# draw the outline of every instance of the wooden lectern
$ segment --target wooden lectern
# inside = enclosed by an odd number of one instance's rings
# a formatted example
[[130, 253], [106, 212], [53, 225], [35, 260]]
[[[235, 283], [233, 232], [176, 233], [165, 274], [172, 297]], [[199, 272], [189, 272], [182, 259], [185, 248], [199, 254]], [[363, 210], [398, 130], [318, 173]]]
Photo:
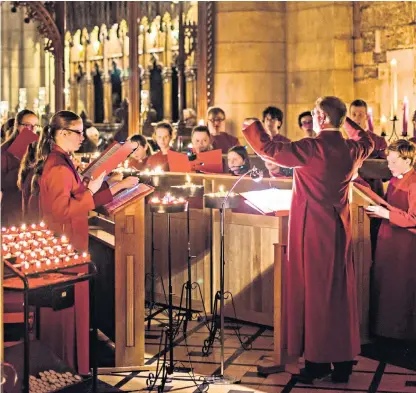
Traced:
[[[100, 373], [149, 369], [148, 365], [144, 368], [144, 343], [145, 297], [144, 279], [145, 273], [145, 197], [153, 192], [153, 188], [140, 184], [134, 188], [118, 194], [111, 203], [95, 211], [108, 217], [96, 216], [90, 218], [90, 236], [106, 243], [114, 248], [114, 307], [115, 367], [98, 369]], [[96, 261], [100, 277], [100, 269], [105, 267], [100, 267], [99, 257]], [[108, 310], [111, 315], [110, 304]], [[108, 270], [104, 275], [108, 274]]]

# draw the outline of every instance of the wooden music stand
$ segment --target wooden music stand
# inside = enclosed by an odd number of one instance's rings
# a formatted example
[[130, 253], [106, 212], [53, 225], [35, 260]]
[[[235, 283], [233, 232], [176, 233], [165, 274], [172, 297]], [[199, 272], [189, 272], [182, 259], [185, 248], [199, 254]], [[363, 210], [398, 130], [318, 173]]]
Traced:
[[156, 366], [144, 366], [144, 358], [145, 286], [145, 241], [145, 197], [153, 192], [153, 188], [140, 183], [134, 188], [116, 195], [114, 200], [103, 208], [96, 211], [108, 215], [114, 223], [115, 281], [115, 367], [106, 367], [97, 369], [99, 373], [153, 370]]
[[259, 363], [257, 369], [258, 373], [266, 375], [285, 371], [285, 364], [296, 359], [291, 359], [287, 353], [287, 343], [285, 330], [283, 321], [285, 317], [284, 296], [285, 270], [285, 264], [287, 260], [287, 232], [292, 190], [268, 189], [268, 190], [239, 193], [242, 197], [246, 198], [246, 203], [265, 215], [273, 211], [275, 216], [280, 218], [280, 225], [279, 238], [274, 245], [274, 316], [273, 320], [274, 330], [274, 350], [272, 358], [266, 358]]

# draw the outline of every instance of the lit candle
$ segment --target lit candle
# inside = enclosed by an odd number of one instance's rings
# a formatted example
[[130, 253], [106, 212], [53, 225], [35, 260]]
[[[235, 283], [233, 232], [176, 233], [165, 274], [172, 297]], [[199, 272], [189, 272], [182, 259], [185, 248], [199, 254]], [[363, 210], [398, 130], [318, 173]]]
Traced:
[[385, 115], [382, 115], [380, 119], [381, 130], [381, 134], [382, 136], [386, 136], [387, 135], [386, 132], [386, 127], [387, 119]]
[[191, 183], [191, 179], [188, 173], [186, 176], [186, 184], [190, 184]]
[[367, 115], [368, 121], [368, 129], [370, 132], [374, 132], [373, 115], [372, 108], [370, 107], [369, 106]]
[[198, 123], [198, 125], [203, 125], [201, 126], [205, 125], [204, 119], [200, 119]]
[[24, 231], [26, 231], [27, 227], [26, 224], [22, 224], [21, 226], [21, 230]]
[[396, 116], [397, 108], [398, 93], [397, 88], [397, 61], [396, 59], [392, 59], [390, 63], [391, 69], [391, 119], [392, 119]]
[[42, 220], [39, 225], [40, 225], [41, 228], [44, 228], [45, 226], [45, 224]]
[[402, 136], [406, 137], [407, 136], [408, 120], [409, 113], [408, 106], [408, 99], [406, 95], [403, 100], [403, 123], [402, 132]]

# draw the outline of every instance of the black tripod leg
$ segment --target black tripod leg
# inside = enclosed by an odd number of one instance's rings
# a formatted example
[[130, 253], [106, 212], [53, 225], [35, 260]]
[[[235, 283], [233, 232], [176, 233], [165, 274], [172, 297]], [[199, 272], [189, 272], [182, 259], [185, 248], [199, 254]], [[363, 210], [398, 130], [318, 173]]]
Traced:
[[219, 320], [218, 308], [218, 304], [220, 300], [220, 296], [221, 296], [220, 292], [217, 292], [215, 297], [213, 311], [211, 324], [209, 330], [209, 336], [204, 342], [202, 350], [203, 356], [208, 356], [212, 347], [213, 344], [216, 338], [217, 331], [218, 331], [220, 327], [218, 326]]

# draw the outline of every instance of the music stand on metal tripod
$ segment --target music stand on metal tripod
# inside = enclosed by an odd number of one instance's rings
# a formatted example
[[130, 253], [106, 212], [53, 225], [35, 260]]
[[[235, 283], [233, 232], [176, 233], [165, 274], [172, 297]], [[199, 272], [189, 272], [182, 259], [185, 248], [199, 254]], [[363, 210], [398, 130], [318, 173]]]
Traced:
[[[238, 383], [240, 379], [233, 377], [224, 375], [224, 322], [225, 318], [224, 314], [225, 292], [225, 209], [238, 208], [240, 200], [239, 196], [232, 192], [242, 179], [248, 175], [252, 175], [253, 180], [261, 180], [263, 174], [255, 166], [238, 178], [238, 179], [227, 193], [222, 192], [215, 194], [208, 194], [204, 195], [204, 203], [206, 208], [219, 209], [220, 215], [220, 290], [216, 292], [215, 299], [214, 310], [210, 332], [208, 351], [216, 337], [217, 330], [220, 330], [220, 344], [221, 348], [220, 359], [220, 374], [207, 378], [206, 381], [211, 384], [229, 384]], [[217, 314], [217, 303], [219, 299], [220, 305], [220, 319], [218, 327]], [[244, 344], [239, 337], [242, 347]], [[203, 353], [205, 347], [206, 343], [204, 343]]]

